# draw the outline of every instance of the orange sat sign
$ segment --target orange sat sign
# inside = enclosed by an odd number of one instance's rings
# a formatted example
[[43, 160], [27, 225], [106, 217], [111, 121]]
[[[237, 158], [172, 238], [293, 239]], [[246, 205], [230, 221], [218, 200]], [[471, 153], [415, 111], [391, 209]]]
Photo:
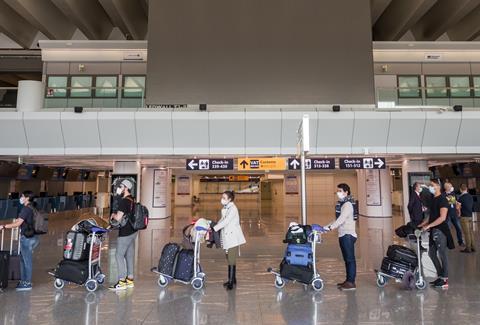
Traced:
[[286, 170], [286, 162], [285, 158], [238, 158], [237, 161], [238, 170], [242, 171], [259, 170]]

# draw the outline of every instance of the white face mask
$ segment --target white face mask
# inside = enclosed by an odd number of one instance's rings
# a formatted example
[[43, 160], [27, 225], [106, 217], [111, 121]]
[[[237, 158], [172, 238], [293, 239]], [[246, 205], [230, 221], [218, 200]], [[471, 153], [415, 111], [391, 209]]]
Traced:
[[450, 192], [449, 190], [450, 194], [452, 192], [454, 192], [454, 187], [451, 187]]
[[223, 198], [221, 200], [221, 204], [225, 206], [226, 205], [230, 202], [229, 201]]
[[346, 194], [342, 192], [337, 192], [337, 194], [336, 192], [337, 196], [340, 200], [345, 198], [346, 196]]
[[25, 197], [21, 197], [19, 201], [21, 205], [24, 205], [25, 203]]
[[436, 192], [435, 187], [433, 186], [429, 186], [429, 191], [433, 194], [437, 193]]
[[122, 188], [118, 187], [116, 190], [116, 194], [119, 195], [121, 195], [123, 191]]

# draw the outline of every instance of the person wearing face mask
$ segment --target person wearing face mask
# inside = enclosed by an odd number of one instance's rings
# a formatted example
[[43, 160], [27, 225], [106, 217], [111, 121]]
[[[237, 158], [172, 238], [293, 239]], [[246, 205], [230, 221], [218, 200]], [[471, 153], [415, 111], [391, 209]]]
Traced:
[[338, 202], [336, 206], [336, 220], [324, 227], [328, 231], [338, 228], [339, 243], [345, 264], [346, 272], [346, 280], [342, 283], [338, 283], [337, 285], [340, 290], [355, 290], [356, 286], [355, 282], [356, 274], [355, 243], [357, 239], [356, 226], [354, 218], [354, 203], [349, 185], [344, 183], [342, 183], [337, 185], [337, 192]]
[[135, 248], [135, 241], [137, 237], [137, 231], [132, 228], [132, 224], [127, 219], [125, 223], [125, 218], [129, 218], [134, 209], [135, 201], [131, 194], [132, 189], [134, 185], [129, 179], [125, 179], [120, 184], [116, 191], [117, 196], [121, 197], [118, 204], [118, 210], [111, 214], [111, 218], [120, 224], [118, 238], [117, 237], [116, 260], [118, 271], [118, 282], [110, 287], [108, 288], [115, 291], [134, 287], [134, 270]]
[[455, 247], [448, 223], [447, 218], [449, 203], [445, 195], [441, 194], [441, 186], [438, 180], [432, 180], [428, 190], [434, 195], [430, 217], [423, 222], [419, 226], [424, 231], [430, 230], [429, 248], [429, 255], [434, 265], [438, 275], [438, 278], [429, 284], [435, 287], [446, 289], [448, 288], [448, 265], [447, 248], [452, 249]]
[[236, 287], [236, 261], [239, 255], [241, 245], [245, 244], [246, 242], [240, 223], [239, 211], [234, 203], [235, 196], [233, 191], [226, 191], [222, 194], [221, 203], [223, 207], [221, 213], [222, 217], [219, 221], [213, 228], [214, 231], [221, 231], [221, 240], [222, 248], [225, 250], [228, 263], [228, 281], [224, 283], [224, 287], [228, 290], [232, 290], [235, 285]]
[[20, 227], [21, 236], [20, 239], [20, 257], [20, 271], [21, 279], [16, 288], [17, 291], [28, 291], [32, 289], [33, 250], [39, 245], [39, 238], [34, 232], [34, 215], [32, 206], [34, 198], [34, 195], [32, 191], [24, 191], [20, 198], [20, 204], [23, 206], [15, 222], [9, 224], [1, 225], [0, 230]]
[[448, 182], [444, 184], [445, 193], [444, 194], [449, 204], [447, 217], [447, 221], [453, 225], [456, 231], [457, 241], [459, 246], [464, 246], [463, 237], [462, 231], [457, 213], [456, 206], [456, 195], [454, 191], [454, 188], [452, 184]]
[[410, 217], [411, 221], [415, 227], [419, 225], [423, 221], [425, 208], [421, 199], [420, 194], [422, 190], [420, 183], [416, 182], [413, 185], [413, 190], [410, 196], [408, 206], [408, 210]]

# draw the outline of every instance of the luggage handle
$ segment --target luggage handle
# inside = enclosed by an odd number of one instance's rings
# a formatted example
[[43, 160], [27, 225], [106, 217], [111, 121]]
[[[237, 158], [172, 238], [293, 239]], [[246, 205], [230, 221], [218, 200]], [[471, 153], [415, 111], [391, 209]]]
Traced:
[[[11, 228], [10, 246], [9, 251], [10, 255], [12, 255], [13, 251], [13, 242], [14, 234], [18, 235], [17, 236], [16, 242], [17, 240], [17, 255], [20, 255], [20, 231], [18, 227], [16, 228]], [[2, 228], [1, 240], [0, 245], [0, 250], [3, 251], [4, 247], [4, 238], [5, 228]]]

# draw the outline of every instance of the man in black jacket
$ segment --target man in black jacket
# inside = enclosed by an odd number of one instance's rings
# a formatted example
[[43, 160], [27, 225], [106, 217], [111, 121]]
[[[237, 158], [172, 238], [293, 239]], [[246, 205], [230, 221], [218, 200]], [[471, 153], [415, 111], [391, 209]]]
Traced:
[[413, 189], [410, 196], [408, 206], [408, 210], [410, 217], [411, 221], [415, 227], [419, 225], [424, 219], [424, 206], [422, 201], [420, 197], [420, 193], [422, 192], [422, 186], [416, 181], [413, 185]]

